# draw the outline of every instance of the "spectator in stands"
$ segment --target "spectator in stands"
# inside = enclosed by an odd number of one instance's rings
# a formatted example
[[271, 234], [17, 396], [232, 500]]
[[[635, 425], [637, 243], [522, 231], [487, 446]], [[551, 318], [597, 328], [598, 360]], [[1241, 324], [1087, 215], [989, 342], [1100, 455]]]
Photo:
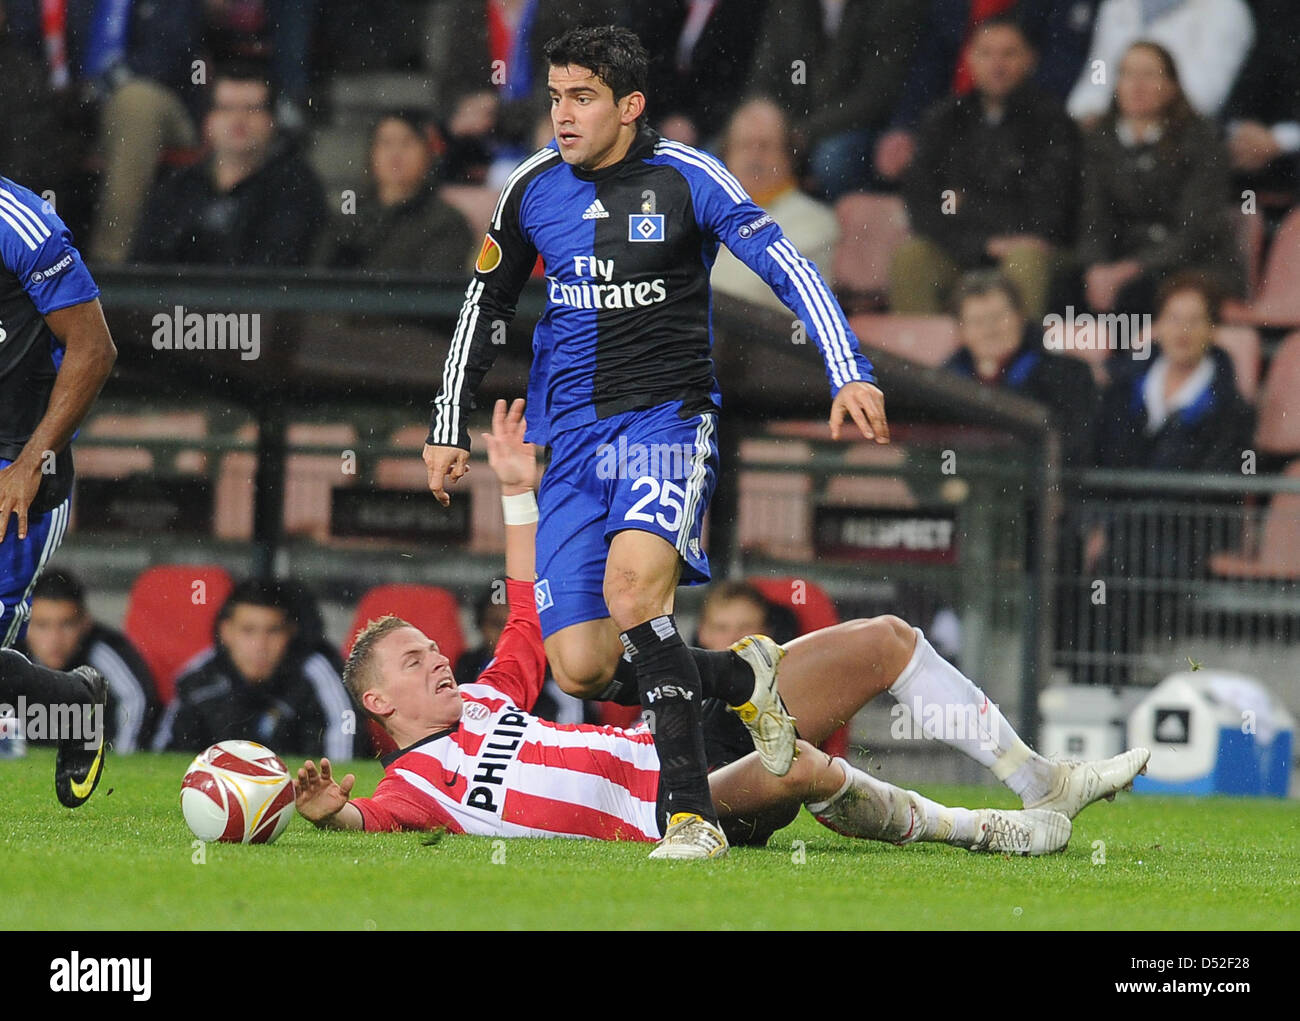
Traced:
[[271, 108], [271, 89], [259, 68], [251, 65], [229, 65], [218, 72], [212, 86], [212, 105], [204, 121], [204, 133], [211, 155], [195, 166], [161, 175], [152, 191], [134, 254], [140, 262], [176, 264], [182, 263], [236, 266], [299, 266], [308, 263], [326, 214], [321, 185], [310, 165], [278, 136]]
[[440, 169], [441, 180], [482, 185], [488, 168], [496, 158], [526, 155], [536, 113], [548, 107], [545, 43], [571, 25], [612, 21], [621, 6], [590, 0], [451, 0], [456, 31], [448, 34], [437, 90], [439, 106], [448, 112], [443, 128], [448, 148]]
[[203, 25], [203, 0], [170, 0], [166, 3], [107, 4], [98, 0], [70, 0], [52, 5], [35, 0], [8, 0], [6, 8], [15, 32], [33, 54], [44, 54], [54, 91], [88, 101], [90, 117], [98, 120], [104, 170], [88, 252], [91, 262], [118, 263], [126, 261], [159, 162], [167, 148], [191, 148], [198, 143], [191, 106], [198, 96], [192, 78], [192, 63], [200, 51]]
[[1065, 102], [1085, 65], [1101, 0], [1031, 0], [1017, 4], [1016, 17], [1040, 56], [1035, 80], [1043, 90]]
[[[218, 66], [230, 60], [262, 59], [268, 62], [277, 123], [287, 133], [296, 134], [306, 127], [307, 105], [312, 67], [313, 37], [322, 0], [205, 0], [207, 15], [206, 41]], [[371, 15], [363, 29], [356, 22], [352, 23], [354, 47], [358, 44], [358, 38], [387, 27]]]
[[1066, 105], [1072, 117], [1088, 123], [1103, 116], [1109, 106], [1120, 63], [1135, 42], [1142, 40], [1161, 45], [1171, 54], [1191, 106], [1206, 118], [1220, 115], [1251, 47], [1255, 32], [1253, 15], [1244, 0], [1104, 0], [1098, 13], [1090, 53]]
[[221, 739], [234, 737], [258, 741], [282, 755], [310, 754], [351, 758], [357, 741], [356, 713], [334, 662], [317, 649], [305, 648], [295, 641], [294, 613], [299, 601], [288, 587], [275, 582], [253, 579], [238, 584], [224, 602], [216, 619], [213, 647], [176, 680], [176, 697], [161, 722], [154, 743], [155, 750], [200, 750]]
[[915, 235], [898, 248], [891, 267], [891, 308], [897, 312], [937, 314], [944, 310], [946, 292], [962, 271], [998, 263], [1023, 295], [1024, 313], [1033, 319], [1043, 315], [1053, 274], [1064, 261], [1063, 249], [1073, 240], [1073, 211], [1078, 190], [1079, 143], [1075, 127], [1057, 101], [1041, 93], [1030, 80], [1034, 64], [1033, 49], [1014, 20], [1002, 17], [984, 20], [971, 42], [970, 65], [975, 87], [968, 95], [943, 100], [927, 114], [903, 189]]
[[711, 585], [701, 608], [695, 645], [705, 650], [718, 651], [727, 649], [746, 635], [765, 634], [781, 644], [794, 639], [799, 633], [793, 612], [770, 602], [754, 585], [744, 581], [724, 581]]
[[1242, 178], [1241, 185], [1259, 191], [1279, 191], [1286, 194], [1285, 203], [1293, 202], [1300, 185], [1300, 62], [1295, 55], [1300, 39], [1300, 6], [1292, 0], [1255, 0], [1255, 17], [1258, 28], [1255, 45], [1227, 105], [1226, 114], [1229, 120], [1228, 147], [1233, 168]]
[[1001, 387], [1048, 406], [1061, 441], [1066, 464], [1082, 464], [1090, 451], [1095, 389], [1091, 372], [1084, 361], [1044, 349], [1043, 327], [1027, 319], [1018, 289], [1007, 276], [993, 269], [967, 273], [955, 287], [954, 304], [962, 347], [947, 361], [945, 369], [991, 386]]
[[1169, 272], [1192, 267], [1215, 273], [1226, 288], [1239, 291], [1241, 275], [1227, 207], [1229, 192], [1226, 155], [1212, 124], [1195, 114], [1183, 93], [1171, 55], [1156, 43], [1134, 43], [1120, 62], [1113, 107], [1085, 138], [1083, 199], [1077, 259], [1083, 268], [1085, 301], [1094, 312], [1149, 313], [1157, 281]]
[[370, 178], [364, 191], [357, 198], [355, 209], [336, 212], [317, 261], [331, 268], [460, 276], [469, 265], [473, 235], [463, 215], [438, 197], [433, 176], [434, 155], [426, 119], [417, 111], [402, 110], [386, 113], [375, 123], [370, 140]]
[[1231, 357], [1213, 342], [1220, 319], [1222, 295], [1211, 277], [1184, 271], [1163, 282], [1157, 295], [1153, 328], [1156, 343], [1151, 360], [1131, 362], [1131, 371], [1117, 374], [1102, 396], [1094, 458], [1101, 467], [1179, 471], [1240, 473], [1243, 451], [1251, 446], [1254, 413], [1239, 393]]
[[[1239, 394], [1231, 358], [1213, 342], [1220, 315], [1221, 293], [1212, 279], [1202, 274], [1180, 273], [1163, 283], [1156, 297], [1154, 331], [1157, 347], [1150, 361], [1132, 362], [1129, 373], [1117, 374], [1101, 395], [1094, 458], [1100, 467], [1188, 473], [1215, 472], [1240, 475], [1253, 433], [1253, 412]], [[1207, 494], [1192, 484], [1186, 494], [1164, 492], [1154, 504], [1148, 491], [1105, 494], [1103, 519], [1086, 530], [1081, 577], [1091, 586], [1095, 578], [1107, 582], [1105, 602], [1077, 597], [1077, 612], [1094, 649], [1109, 653], [1104, 661], [1078, 673], [1080, 680], [1118, 684], [1132, 682], [1132, 668], [1143, 637], [1168, 643], [1179, 630], [1177, 621], [1193, 611], [1190, 580], [1205, 577], [1212, 553], [1239, 545], [1240, 496]]]
[[944, 98], [964, 95], [973, 88], [968, 50], [977, 28], [987, 19], [1005, 15], [1016, 6], [1015, 0], [915, 0], [924, 12], [919, 44], [913, 54], [903, 88], [890, 123], [890, 129], [880, 136], [875, 148], [874, 168], [882, 182], [900, 181], [915, 154], [917, 126], [927, 112]]
[[[776, 104], [766, 99], [754, 99], [741, 104], [733, 114], [727, 128], [722, 155], [725, 163], [754, 201], [773, 217], [800, 252], [816, 264], [823, 277], [829, 278], [833, 249], [839, 234], [837, 218], [831, 208], [801, 192], [796, 184], [786, 116]], [[720, 249], [710, 278], [713, 289], [760, 305], [781, 310], [785, 307], [766, 284], [725, 248]]]
[[845, 3], [832, 0], [807, 0], [769, 4], [748, 80], [753, 94], [773, 96], [796, 127], [796, 149], [809, 160], [809, 172], [822, 195], [833, 201], [846, 191], [868, 187], [872, 183], [871, 158], [877, 136], [889, 124], [924, 23], [924, 8], [913, 0], [887, 0], [877, 3]]
[[651, 97], [648, 112], [651, 123], [658, 127], [668, 117], [680, 118], [671, 135], [685, 141], [693, 132], [695, 145], [710, 147], [714, 138], [723, 129], [736, 97], [744, 91], [768, 0], [660, 0], [654, 3], [636, 2], [630, 5], [627, 22], [650, 54], [647, 95]]
[[[482, 594], [474, 606], [476, 624], [482, 640], [477, 647], [464, 651], [453, 666], [457, 685], [472, 683], [494, 658], [496, 647], [509, 615], [509, 608], [503, 587], [498, 582]], [[575, 698], [561, 690], [548, 669], [543, 688], [532, 711], [537, 717], [557, 723], [599, 723], [603, 703]]]
[[91, 665], [104, 676], [108, 691], [105, 741], [119, 754], [131, 753], [150, 744], [161, 708], [152, 673], [132, 643], [121, 633], [95, 620], [87, 610], [84, 588], [80, 581], [68, 571], [55, 569], [43, 572], [32, 591], [30, 616], [23, 650], [34, 662], [54, 670], [67, 671], [81, 665]]

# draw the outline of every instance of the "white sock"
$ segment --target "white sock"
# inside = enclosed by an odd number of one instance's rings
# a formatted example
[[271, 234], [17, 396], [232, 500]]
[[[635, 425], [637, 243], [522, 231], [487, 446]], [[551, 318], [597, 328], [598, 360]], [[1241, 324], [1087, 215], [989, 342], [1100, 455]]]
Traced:
[[1024, 744], [995, 704], [970, 680], [936, 652], [919, 628], [914, 628], [918, 640], [912, 659], [888, 690], [910, 713], [926, 735], [943, 741], [992, 771], [994, 775], [1028, 803], [1045, 794], [1050, 783], [1050, 763]]
[[823, 801], [806, 803], [807, 809], [825, 825], [848, 836], [906, 844], [917, 842], [941, 842], [968, 847], [977, 838], [974, 813], [964, 808], [951, 808], [930, 800], [914, 791], [904, 789], [875, 778], [838, 757], [835, 761], [845, 773], [845, 781], [832, 797]]

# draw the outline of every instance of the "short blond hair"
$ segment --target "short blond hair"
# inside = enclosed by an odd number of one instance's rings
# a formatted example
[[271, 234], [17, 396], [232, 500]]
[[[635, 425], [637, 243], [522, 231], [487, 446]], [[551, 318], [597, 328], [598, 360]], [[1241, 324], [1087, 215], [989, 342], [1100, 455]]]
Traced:
[[388, 634], [405, 627], [414, 627], [408, 621], [390, 614], [369, 621], [357, 635], [344, 668], [342, 678], [345, 686], [355, 702], [370, 719], [379, 719], [365, 708], [362, 697], [365, 692], [374, 686], [380, 678], [375, 665], [375, 646]]

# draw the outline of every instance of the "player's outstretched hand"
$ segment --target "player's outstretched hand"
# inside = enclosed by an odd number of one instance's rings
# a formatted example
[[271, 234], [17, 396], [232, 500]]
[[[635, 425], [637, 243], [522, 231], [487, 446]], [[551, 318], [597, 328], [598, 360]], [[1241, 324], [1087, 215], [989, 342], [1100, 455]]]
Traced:
[[319, 824], [333, 817], [346, 805], [355, 782], [355, 776], [349, 773], [339, 782], [334, 781], [330, 761], [322, 757], [319, 771], [311, 760], [307, 760], [299, 770], [294, 783], [296, 809], [304, 818]]
[[506, 496], [536, 488], [537, 476], [535, 449], [533, 445], [524, 441], [527, 424], [524, 416], [525, 400], [518, 397], [507, 407], [506, 400], [499, 400], [495, 403], [492, 422], [492, 432], [482, 434], [486, 447], [489, 464], [498, 477]]
[[889, 430], [884, 408], [884, 395], [875, 385], [860, 381], [853, 381], [844, 385], [835, 398], [831, 409], [829, 421], [831, 438], [838, 441], [841, 437], [841, 428], [846, 416], [850, 416], [857, 425], [864, 438], [883, 444], [889, 442]]
[[449, 506], [450, 498], [444, 487], [444, 480], [449, 479], [453, 484], [469, 472], [469, 452], [462, 448], [451, 446], [438, 446], [426, 444], [423, 449], [423, 459], [427, 467], [429, 487], [441, 505], [445, 507]]

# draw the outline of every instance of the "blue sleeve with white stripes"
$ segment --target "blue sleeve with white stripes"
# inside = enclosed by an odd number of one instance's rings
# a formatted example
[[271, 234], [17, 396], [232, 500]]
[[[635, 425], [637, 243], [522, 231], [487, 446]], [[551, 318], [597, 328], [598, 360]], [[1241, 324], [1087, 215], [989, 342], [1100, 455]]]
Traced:
[[0, 255], [6, 268], [16, 275], [41, 315], [95, 299], [99, 291], [72, 242], [71, 233], [50, 204], [29, 190], [5, 178], [0, 178]]
[[689, 180], [698, 224], [713, 235], [767, 283], [786, 306], [796, 314], [822, 351], [833, 397], [848, 381], [876, 382], [871, 364], [864, 354], [838, 302], [813, 263], [804, 257], [783, 233], [779, 225], [750, 198], [736, 179], [717, 159], [700, 151], [694, 151], [697, 165], [681, 167]]

